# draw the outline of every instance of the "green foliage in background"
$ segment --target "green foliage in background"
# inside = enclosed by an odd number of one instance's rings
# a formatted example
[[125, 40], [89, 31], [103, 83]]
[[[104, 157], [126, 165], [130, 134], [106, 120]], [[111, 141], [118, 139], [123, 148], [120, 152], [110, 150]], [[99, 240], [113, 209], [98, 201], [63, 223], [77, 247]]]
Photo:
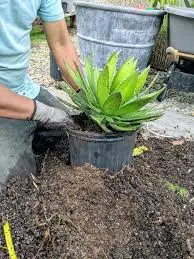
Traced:
[[46, 39], [43, 29], [41, 25], [34, 25], [30, 35], [31, 39], [31, 42], [34, 43], [41, 43], [41, 42], [46, 40]]
[[[43, 26], [38, 24], [34, 24], [31, 32], [30, 35], [31, 40], [32, 44], [40, 43], [46, 40], [46, 37], [44, 33]], [[70, 23], [70, 18], [68, 17], [67, 16], [66, 21], [66, 22], [69, 27]]]
[[177, 0], [149, 0], [150, 4], [150, 6], [154, 8], [163, 9], [164, 7], [164, 5], [172, 5], [170, 6], [174, 5], [173, 6], [177, 5]]
[[75, 105], [74, 108], [84, 113], [100, 126], [105, 132], [111, 132], [112, 130], [121, 131], [132, 131], [136, 130], [142, 126], [142, 123], [158, 119], [164, 112], [155, 108], [148, 108], [144, 106], [153, 101], [163, 92], [164, 88], [155, 92], [150, 92], [151, 88], [152, 88], [157, 77], [153, 81], [145, 90], [144, 87], [150, 68], [148, 67], [140, 73], [137, 68], [137, 61], [130, 57], [117, 71], [117, 65], [119, 57], [119, 53], [113, 52], [101, 73], [93, 64], [93, 62], [89, 62], [87, 58], [85, 58], [84, 66], [85, 70], [85, 76], [78, 68], [78, 72], [76, 75], [68, 66], [68, 71], [75, 82], [82, 90], [81, 94], [75, 92], [71, 87], [64, 87], [64, 91], [68, 93]]
[[194, 6], [194, 0], [149, 0], [150, 6], [154, 7], [152, 8], [156, 8], [163, 9], [164, 7], [164, 5], [169, 5], [174, 6], [185, 7], [185, 6], [189, 8], [193, 8]]

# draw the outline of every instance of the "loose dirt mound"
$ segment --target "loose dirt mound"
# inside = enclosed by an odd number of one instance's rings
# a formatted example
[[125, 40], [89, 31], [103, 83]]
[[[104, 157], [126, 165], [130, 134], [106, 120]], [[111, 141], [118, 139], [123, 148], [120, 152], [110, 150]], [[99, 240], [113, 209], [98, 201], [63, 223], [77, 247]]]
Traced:
[[[174, 145], [169, 141], [161, 141], [157, 139], [143, 143], [151, 150], [140, 157], [135, 158], [134, 168], [128, 168], [115, 175], [88, 166], [73, 168], [65, 165], [64, 157], [61, 153], [65, 146], [60, 147], [56, 153], [47, 153], [47, 157], [44, 161], [41, 178], [33, 181], [27, 180], [23, 182], [14, 179], [7, 189], [2, 191], [0, 199], [0, 211], [2, 218], [8, 218], [12, 228], [14, 244], [19, 258], [64, 259], [116, 259], [143, 258], [156, 259], [193, 258], [192, 243], [194, 236], [194, 204], [190, 201], [194, 194], [193, 167], [193, 155], [194, 145], [191, 141], [181, 145]], [[164, 182], [167, 180], [189, 189], [190, 194], [189, 198], [184, 200], [176, 194], [168, 190]], [[7, 251], [1, 247], [5, 246], [2, 227], [0, 227], [0, 258], [8, 258]]]

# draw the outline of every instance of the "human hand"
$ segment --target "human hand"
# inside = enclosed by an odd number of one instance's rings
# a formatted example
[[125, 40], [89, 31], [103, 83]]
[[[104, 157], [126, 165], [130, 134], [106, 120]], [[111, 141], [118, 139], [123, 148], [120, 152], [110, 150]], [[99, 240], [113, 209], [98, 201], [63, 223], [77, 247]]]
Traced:
[[74, 122], [68, 113], [59, 109], [46, 105], [43, 103], [38, 101], [34, 101], [35, 106], [33, 114], [31, 120], [39, 122], [42, 125], [46, 127], [53, 128], [57, 127], [58, 128], [77, 129], [79, 129], [79, 126], [76, 124]]

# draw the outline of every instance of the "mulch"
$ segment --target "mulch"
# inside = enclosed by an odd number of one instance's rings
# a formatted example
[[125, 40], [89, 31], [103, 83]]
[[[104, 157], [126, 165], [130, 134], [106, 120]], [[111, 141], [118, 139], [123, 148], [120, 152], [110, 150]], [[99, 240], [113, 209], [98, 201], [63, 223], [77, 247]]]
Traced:
[[[3, 220], [8, 219], [11, 226], [14, 245], [18, 258], [33, 259], [37, 258], [46, 259], [127, 259], [131, 258], [138, 259], [142, 258], [153, 259], [178, 259], [182, 258], [187, 259], [194, 258], [194, 174], [193, 170], [194, 160], [194, 142], [174, 142], [170, 139], [161, 140], [157, 139], [143, 140], [140, 136], [136, 145], [145, 145], [150, 150], [135, 158], [133, 167], [128, 167], [115, 174], [102, 170], [97, 169], [89, 165], [74, 168], [68, 165], [68, 156], [67, 139], [63, 140], [55, 150], [48, 150], [45, 156], [38, 156], [38, 160], [41, 167], [41, 177], [22, 180], [18, 177], [12, 179], [7, 188], [0, 191], [0, 216]], [[187, 188], [189, 196], [183, 199], [179, 194], [167, 189], [165, 181]], [[9, 258], [5, 243], [2, 224], [0, 230], [0, 259]]]

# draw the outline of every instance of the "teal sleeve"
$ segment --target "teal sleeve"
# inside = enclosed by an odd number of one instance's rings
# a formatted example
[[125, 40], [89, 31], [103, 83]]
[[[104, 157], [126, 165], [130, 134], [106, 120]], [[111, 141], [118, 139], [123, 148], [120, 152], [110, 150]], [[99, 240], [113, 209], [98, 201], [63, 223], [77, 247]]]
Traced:
[[49, 22], [53, 22], [58, 21], [64, 19], [64, 12], [62, 6], [61, 0], [42, 0], [41, 3], [40, 7], [38, 11], [38, 15], [41, 19], [42, 21]]

